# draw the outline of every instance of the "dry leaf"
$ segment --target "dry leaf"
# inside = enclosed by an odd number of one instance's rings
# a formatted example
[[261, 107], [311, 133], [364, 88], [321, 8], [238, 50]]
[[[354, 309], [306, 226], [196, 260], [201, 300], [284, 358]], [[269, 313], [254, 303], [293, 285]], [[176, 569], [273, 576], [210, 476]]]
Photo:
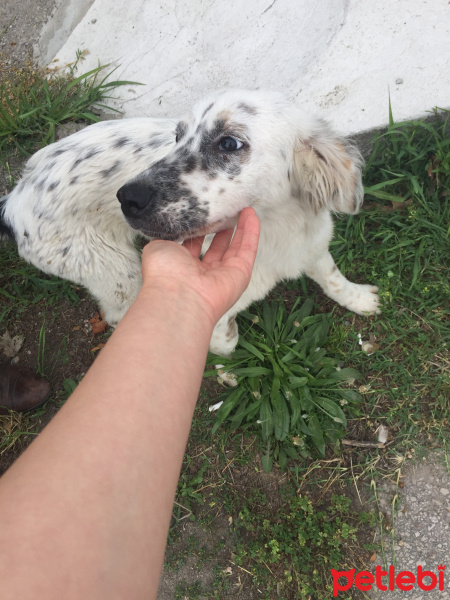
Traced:
[[376, 552], [374, 552], [370, 558], [370, 562], [374, 562], [376, 560], [377, 556]]
[[95, 347], [91, 349], [91, 352], [95, 352], [103, 348], [106, 344], [107, 343], [101, 343], [99, 344]]
[[0, 349], [7, 358], [11, 358], [17, 355], [23, 344], [24, 340], [24, 336], [16, 336], [12, 337], [7, 330], [0, 338]]
[[103, 333], [106, 329], [107, 323], [104, 319], [102, 319], [99, 313], [95, 313], [94, 317], [88, 321], [91, 323], [92, 329], [93, 334]]

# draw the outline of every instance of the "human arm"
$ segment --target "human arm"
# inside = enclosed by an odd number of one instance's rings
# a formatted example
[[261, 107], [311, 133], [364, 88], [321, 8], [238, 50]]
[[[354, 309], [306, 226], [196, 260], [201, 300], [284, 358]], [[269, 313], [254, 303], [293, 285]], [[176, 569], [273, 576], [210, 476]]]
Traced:
[[202, 262], [198, 260], [202, 241], [196, 239], [183, 247], [170, 242], [154, 241], [143, 252], [143, 287], [138, 297], [79, 386], [50, 424], [4, 476], [0, 484], [0, 575], [3, 599], [121, 599], [125, 597], [148, 600], [156, 596], [175, 491], [213, 327], [222, 314], [234, 304], [248, 283], [257, 247], [259, 224], [253, 209], [246, 209], [241, 215], [237, 231], [229, 248], [231, 231], [219, 233]]

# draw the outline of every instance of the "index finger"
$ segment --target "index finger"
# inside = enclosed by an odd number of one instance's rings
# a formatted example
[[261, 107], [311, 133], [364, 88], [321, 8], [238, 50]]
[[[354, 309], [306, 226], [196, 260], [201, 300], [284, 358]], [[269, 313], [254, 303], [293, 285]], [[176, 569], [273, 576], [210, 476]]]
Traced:
[[241, 258], [253, 264], [255, 260], [260, 236], [260, 222], [255, 210], [251, 207], [247, 207], [241, 212], [235, 233], [229, 248], [224, 256], [224, 260], [234, 257]]

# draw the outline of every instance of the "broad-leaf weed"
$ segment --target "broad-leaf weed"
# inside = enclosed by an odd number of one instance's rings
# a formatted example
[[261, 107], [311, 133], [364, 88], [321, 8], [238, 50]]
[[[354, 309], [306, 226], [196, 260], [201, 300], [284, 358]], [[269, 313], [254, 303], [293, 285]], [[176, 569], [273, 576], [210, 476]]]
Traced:
[[262, 458], [263, 466], [266, 471], [271, 471], [273, 458], [278, 461], [282, 469], [286, 468], [287, 458], [309, 457], [312, 447], [324, 457], [326, 444], [336, 442], [346, 424], [346, 418], [341, 405], [358, 402], [361, 395], [347, 384], [360, 377], [357, 370], [350, 368], [340, 368], [337, 360], [328, 355], [324, 347], [329, 329], [329, 319], [324, 314], [312, 315], [313, 301], [309, 298], [298, 309], [299, 299], [289, 313], [282, 303], [263, 303], [261, 307], [255, 305], [239, 315], [241, 335], [238, 346], [230, 358], [209, 354], [207, 365], [220, 365], [220, 369], [207, 370], [205, 376], [226, 375], [236, 385], [226, 388], [220, 399], [222, 403], [218, 411], [213, 433], [226, 420], [234, 430], [239, 427], [259, 433], [266, 445], [266, 451]]

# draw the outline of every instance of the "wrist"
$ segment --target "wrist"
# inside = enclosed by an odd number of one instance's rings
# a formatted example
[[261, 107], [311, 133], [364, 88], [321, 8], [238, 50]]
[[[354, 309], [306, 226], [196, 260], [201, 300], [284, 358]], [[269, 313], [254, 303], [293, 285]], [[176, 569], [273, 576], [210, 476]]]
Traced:
[[161, 311], [160, 314], [165, 314], [166, 318], [173, 319], [179, 322], [180, 328], [186, 326], [204, 330], [210, 336], [216, 324], [217, 320], [209, 303], [197, 292], [188, 286], [172, 279], [168, 277], [150, 281], [149, 283], [144, 282], [136, 300], [136, 304], [142, 306], [144, 310], [148, 311], [150, 306], [152, 311]]

